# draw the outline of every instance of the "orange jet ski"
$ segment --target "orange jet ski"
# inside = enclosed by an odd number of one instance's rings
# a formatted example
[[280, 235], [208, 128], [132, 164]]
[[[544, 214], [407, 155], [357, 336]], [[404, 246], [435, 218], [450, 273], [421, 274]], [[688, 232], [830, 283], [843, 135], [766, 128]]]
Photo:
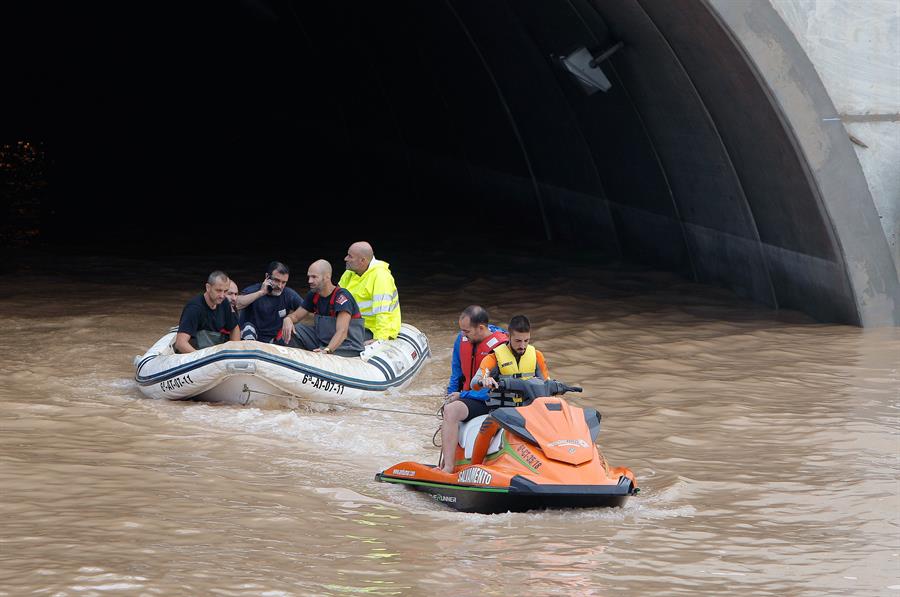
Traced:
[[610, 467], [595, 444], [600, 430], [601, 415], [596, 409], [574, 407], [558, 396], [570, 391], [581, 392], [581, 388], [569, 386], [554, 380], [504, 378], [499, 381], [499, 389], [490, 395], [491, 403], [500, 405], [489, 414], [461, 423], [454, 472], [447, 473], [430, 465], [408, 461], [391, 466], [375, 476], [376, 481], [401, 484], [428, 494], [434, 499], [464, 512], [493, 513], [550, 508], [586, 508], [623, 506], [628, 497], [638, 493], [635, 477], [630, 468]]

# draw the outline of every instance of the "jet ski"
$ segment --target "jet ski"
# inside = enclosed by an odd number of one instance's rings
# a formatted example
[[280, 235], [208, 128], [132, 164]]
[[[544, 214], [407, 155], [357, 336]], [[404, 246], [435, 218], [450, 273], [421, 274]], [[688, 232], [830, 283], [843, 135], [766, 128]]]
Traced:
[[447, 473], [431, 465], [408, 461], [391, 466], [374, 476], [377, 481], [400, 484], [425, 493], [435, 500], [463, 512], [490, 514], [511, 511], [518, 512], [539, 509], [619, 507], [639, 491], [633, 472], [627, 467], [610, 467], [595, 443], [600, 432], [601, 414], [595, 409], [572, 406], [560, 395], [583, 390], [555, 380], [500, 378], [498, 389], [490, 395], [489, 405], [500, 405], [489, 414], [461, 423], [454, 472]]

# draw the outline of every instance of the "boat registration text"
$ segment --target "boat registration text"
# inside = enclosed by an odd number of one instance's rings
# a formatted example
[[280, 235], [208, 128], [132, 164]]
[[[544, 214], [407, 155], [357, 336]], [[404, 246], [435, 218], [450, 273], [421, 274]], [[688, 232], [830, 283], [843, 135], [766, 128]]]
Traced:
[[301, 383], [311, 385], [315, 388], [327, 392], [331, 392], [340, 395], [344, 393], [345, 385], [327, 380], [324, 380], [304, 373], [304, 375]]
[[163, 392], [165, 392], [181, 388], [194, 383], [189, 374], [185, 374], [177, 377], [160, 382], [160, 387]]

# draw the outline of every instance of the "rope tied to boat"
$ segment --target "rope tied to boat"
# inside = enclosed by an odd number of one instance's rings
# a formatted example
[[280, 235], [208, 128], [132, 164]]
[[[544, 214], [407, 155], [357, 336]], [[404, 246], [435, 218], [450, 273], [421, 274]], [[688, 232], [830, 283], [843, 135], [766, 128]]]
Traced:
[[[432, 438], [432, 444], [438, 448], [442, 448], [442, 442], [438, 443], [438, 437], [441, 435], [443, 423], [443, 412], [445, 407], [450, 401], [449, 397], [445, 398], [437, 412], [437, 418], [442, 421], [436, 430]], [[442, 452], [438, 463], [438, 467], [443, 466], [443, 453]]]
[[245, 383], [242, 392], [247, 394], [247, 399], [242, 403], [246, 406], [249, 402], [252, 394], [259, 394], [270, 397], [286, 399], [294, 399], [299, 401], [332, 406], [344, 408], [385, 412], [422, 416], [435, 417], [441, 418], [441, 410], [436, 413], [427, 413], [423, 412], [380, 408], [363, 406], [317, 400], [310, 399], [289, 394], [275, 394], [259, 390], [250, 389]]

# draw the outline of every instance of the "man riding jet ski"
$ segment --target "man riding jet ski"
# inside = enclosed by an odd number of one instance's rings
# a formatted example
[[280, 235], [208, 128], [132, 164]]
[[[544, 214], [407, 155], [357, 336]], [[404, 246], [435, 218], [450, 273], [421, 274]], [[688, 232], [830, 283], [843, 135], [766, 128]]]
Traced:
[[639, 493], [634, 475], [627, 467], [610, 467], [595, 444], [600, 428], [600, 413], [594, 409], [574, 407], [558, 396], [569, 391], [583, 391], [554, 380], [501, 378], [490, 398], [504, 405], [491, 412], [461, 424], [453, 473], [447, 473], [430, 465], [408, 461], [395, 464], [375, 476], [378, 481], [403, 484], [428, 494], [434, 499], [464, 512], [491, 513], [548, 508], [614, 507], [624, 505], [627, 497]]

